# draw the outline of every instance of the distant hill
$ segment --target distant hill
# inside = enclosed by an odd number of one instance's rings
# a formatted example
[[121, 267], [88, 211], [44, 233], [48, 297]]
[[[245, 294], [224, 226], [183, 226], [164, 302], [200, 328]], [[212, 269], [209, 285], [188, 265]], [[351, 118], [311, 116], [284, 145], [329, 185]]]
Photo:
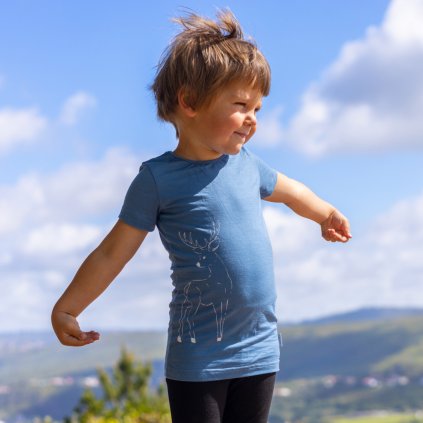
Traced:
[[353, 311], [331, 315], [314, 319], [304, 320], [296, 324], [321, 324], [345, 322], [352, 322], [371, 321], [384, 320], [402, 317], [415, 316], [423, 316], [423, 308], [415, 308], [383, 307], [368, 307], [362, 308]]
[[282, 349], [280, 378], [287, 379], [307, 378], [331, 374], [359, 376], [382, 373], [398, 373], [407, 375], [411, 377], [423, 377], [423, 315], [414, 315], [404, 316], [353, 321], [335, 320], [331, 323], [327, 322], [281, 327], [281, 331], [285, 341]]

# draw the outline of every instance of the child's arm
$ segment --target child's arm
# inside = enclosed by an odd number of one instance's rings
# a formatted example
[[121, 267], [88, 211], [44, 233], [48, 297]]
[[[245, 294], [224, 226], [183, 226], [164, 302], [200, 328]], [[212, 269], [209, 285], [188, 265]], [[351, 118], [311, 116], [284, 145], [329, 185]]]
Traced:
[[54, 307], [52, 313], [52, 323], [55, 333], [62, 344], [70, 346], [82, 346], [93, 342], [99, 339], [99, 334], [93, 331], [89, 332], [82, 332], [76, 319], [80, 313], [104, 291], [132, 257], [140, 246], [148, 233], [147, 231], [137, 229], [119, 220], [110, 232], [95, 250], [88, 256], [79, 269], [70, 284]]
[[265, 198], [266, 201], [284, 203], [299, 215], [315, 221], [321, 225], [322, 235], [325, 240], [334, 242], [338, 241], [343, 242], [347, 242], [352, 236], [350, 232], [348, 219], [344, 216], [334, 207], [317, 196], [308, 188], [303, 184], [280, 173], [278, 173], [276, 185], [272, 194]]

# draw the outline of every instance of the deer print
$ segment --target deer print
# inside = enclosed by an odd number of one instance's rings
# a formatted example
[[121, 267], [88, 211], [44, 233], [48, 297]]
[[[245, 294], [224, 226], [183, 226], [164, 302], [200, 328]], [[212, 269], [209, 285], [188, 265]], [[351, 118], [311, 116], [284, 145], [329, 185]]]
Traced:
[[179, 321], [179, 328], [177, 342], [182, 342], [185, 323], [188, 326], [191, 342], [196, 344], [195, 325], [196, 316], [200, 307], [212, 307], [216, 321], [216, 339], [218, 343], [222, 340], [225, 320], [232, 288], [232, 281], [222, 260], [216, 251], [219, 246], [219, 226], [213, 222], [213, 228], [212, 233], [208, 239], [205, 238], [201, 244], [198, 240], [193, 240], [192, 234], [178, 233], [181, 240], [184, 244], [192, 249], [198, 255], [197, 268], [205, 270], [198, 279], [192, 280], [184, 286], [183, 294], [185, 298], [181, 308], [181, 313]]

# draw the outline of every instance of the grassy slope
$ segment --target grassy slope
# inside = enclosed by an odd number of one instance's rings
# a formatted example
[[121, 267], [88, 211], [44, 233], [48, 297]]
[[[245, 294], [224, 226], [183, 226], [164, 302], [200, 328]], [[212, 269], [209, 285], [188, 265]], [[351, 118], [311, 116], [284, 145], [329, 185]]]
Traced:
[[334, 324], [294, 326], [281, 329], [285, 339], [281, 362], [282, 367], [281, 378], [286, 379], [293, 379], [305, 377], [312, 377], [330, 374], [349, 375], [362, 375], [383, 372], [388, 372], [395, 369], [400, 370], [411, 376], [423, 373], [423, 316], [404, 317], [382, 321]]

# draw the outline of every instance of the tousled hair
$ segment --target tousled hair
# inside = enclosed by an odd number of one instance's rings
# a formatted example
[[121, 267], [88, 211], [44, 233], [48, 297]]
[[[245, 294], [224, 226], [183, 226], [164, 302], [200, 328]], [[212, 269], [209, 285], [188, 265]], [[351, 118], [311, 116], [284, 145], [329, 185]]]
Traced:
[[207, 104], [219, 90], [231, 82], [241, 80], [255, 87], [265, 96], [269, 95], [271, 75], [268, 62], [251, 39], [245, 40], [241, 26], [231, 11], [227, 10], [220, 10], [215, 21], [188, 12], [187, 16], [172, 19], [182, 26], [182, 31], [175, 36], [161, 58], [154, 81], [151, 87], [156, 99], [158, 117], [165, 121], [173, 122], [173, 116], [178, 104], [178, 93], [184, 88], [185, 100], [189, 106], [195, 109]]

